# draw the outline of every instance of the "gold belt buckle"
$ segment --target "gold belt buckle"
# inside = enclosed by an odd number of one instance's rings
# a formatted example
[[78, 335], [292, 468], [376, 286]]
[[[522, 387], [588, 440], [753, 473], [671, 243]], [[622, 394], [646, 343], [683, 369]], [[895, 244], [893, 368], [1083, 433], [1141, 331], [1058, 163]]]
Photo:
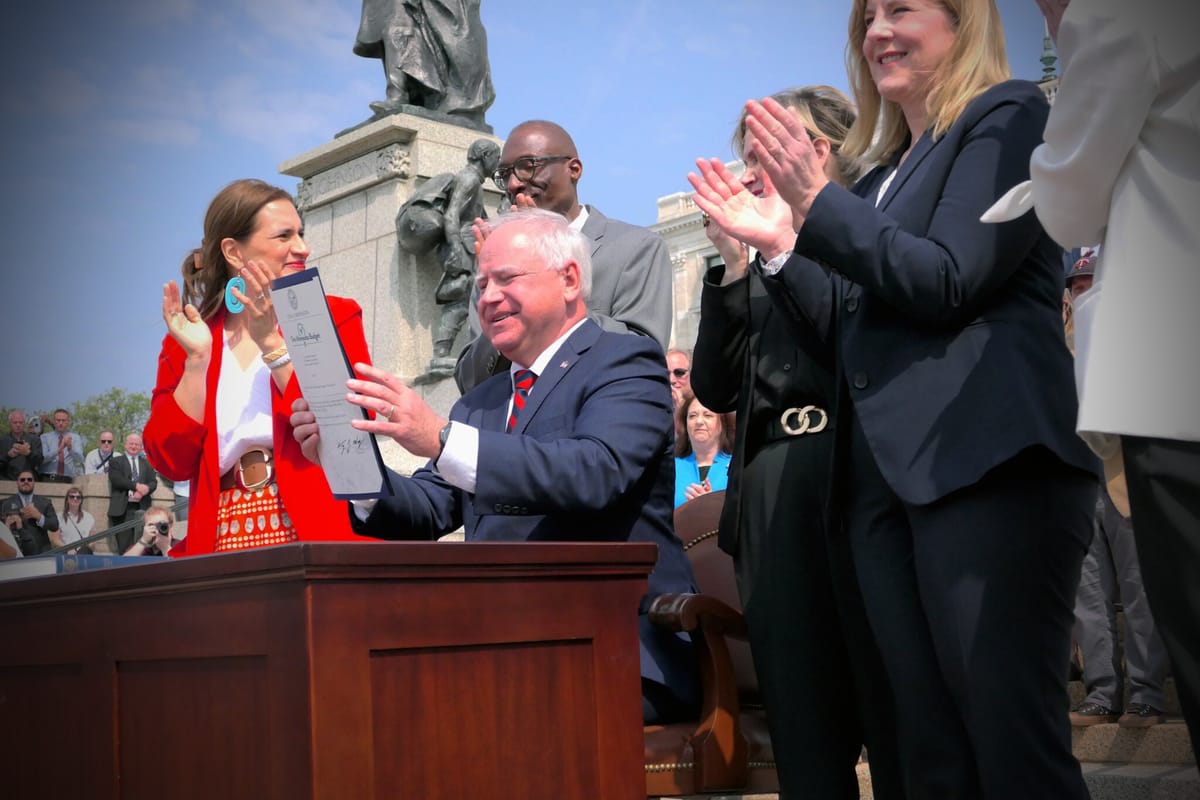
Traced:
[[[786, 409], [780, 416], [780, 423], [785, 433], [792, 436], [818, 433], [824, 430], [828, 423], [828, 415], [824, 410], [813, 405], [807, 405], [803, 407], [794, 407]], [[789, 424], [789, 417], [798, 418], [795, 426]], [[817, 415], [817, 422], [813, 424], [813, 414]]]
[[[273, 477], [273, 467], [271, 461], [271, 453], [264, 449], [255, 449], [246, 452], [237, 460], [236, 475], [237, 482], [244, 491], [251, 492], [259, 490], [270, 483]], [[241, 460], [254, 451], [262, 454], [264, 460], [258, 464], [251, 464], [251, 468], [259, 466], [263, 467], [264, 474], [262, 479], [251, 484], [247, 484], [245, 480], [245, 468]]]

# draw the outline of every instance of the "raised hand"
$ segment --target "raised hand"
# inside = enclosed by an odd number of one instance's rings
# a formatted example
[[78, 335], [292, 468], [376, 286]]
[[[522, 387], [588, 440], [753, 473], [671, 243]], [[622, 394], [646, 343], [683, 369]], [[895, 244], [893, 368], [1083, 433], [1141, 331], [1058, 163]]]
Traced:
[[189, 359], [200, 359], [207, 362], [211, 355], [212, 341], [211, 331], [193, 304], [182, 305], [180, 292], [177, 284], [173, 280], [163, 285], [162, 313], [169, 333], [183, 349]]
[[790, 250], [795, 240], [795, 233], [791, 226], [791, 211], [776, 193], [770, 192], [759, 198], [749, 192], [719, 159], [697, 159], [696, 163], [700, 174], [689, 173], [688, 179], [695, 190], [694, 199], [697, 206], [711, 218], [707, 228], [712, 228], [714, 224], [726, 235], [755, 248], [768, 258]]
[[240, 272], [246, 283], [246, 290], [245, 294], [234, 288], [233, 293], [246, 306], [242, 313], [246, 319], [247, 329], [250, 336], [264, 353], [271, 351], [278, 347], [282, 341], [282, 336], [277, 332], [278, 324], [270, 293], [271, 274], [263, 262], [251, 259]]
[[750, 146], [761, 168], [770, 179], [779, 195], [792, 209], [793, 229], [799, 232], [817, 194], [829, 181], [817, 150], [802, 121], [791, 111], [769, 97], [760, 102], [751, 100], [746, 103], [746, 131], [753, 136]]
[[418, 456], [433, 457], [440, 451], [439, 431], [446, 424], [446, 420], [433, 411], [417, 394], [397, 377], [366, 363], [354, 364], [355, 372], [363, 378], [347, 380], [347, 386], [350, 391], [346, 399], [353, 404], [376, 413], [373, 419], [351, 421], [352, 427], [378, 435], [389, 436], [408, 451]]

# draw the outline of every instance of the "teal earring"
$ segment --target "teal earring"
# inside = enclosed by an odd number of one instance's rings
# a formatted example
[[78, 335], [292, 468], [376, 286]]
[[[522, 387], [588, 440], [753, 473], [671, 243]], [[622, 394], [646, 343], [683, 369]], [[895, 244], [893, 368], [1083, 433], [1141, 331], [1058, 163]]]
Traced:
[[238, 314], [244, 310], [244, 304], [232, 293], [235, 288], [244, 295], [245, 294], [246, 286], [244, 279], [239, 276], [235, 276], [228, 281], [225, 291], [224, 298], [225, 308], [232, 314]]

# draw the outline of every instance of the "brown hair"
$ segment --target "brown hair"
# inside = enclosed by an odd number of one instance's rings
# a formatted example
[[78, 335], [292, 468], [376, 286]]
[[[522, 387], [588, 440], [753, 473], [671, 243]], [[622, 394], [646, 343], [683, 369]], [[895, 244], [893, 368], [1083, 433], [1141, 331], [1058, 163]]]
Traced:
[[181, 299], [184, 304], [191, 303], [196, 306], [204, 320], [209, 320], [223, 308], [225, 288], [230, 276], [230, 267], [222, 251], [222, 242], [229, 238], [243, 242], [255, 231], [255, 223], [259, 210], [268, 203], [283, 199], [293, 203], [291, 195], [283, 189], [257, 179], [239, 179], [225, 186], [211, 201], [205, 215], [203, 240], [200, 246], [190, 251], [183, 260]]
[[[836, 88], [825, 85], [813, 85], [786, 89], [771, 95], [773, 99], [796, 113], [812, 135], [823, 137], [829, 141], [840, 185], [853, 184], [863, 172], [860, 162], [846, 154], [843, 148], [846, 137], [857, 117], [854, 106], [846, 95]], [[732, 138], [732, 148], [739, 158], [744, 158], [743, 146], [746, 132], [746, 112], [743, 107]]]
[[[936, 0], [951, 16], [956, 38], [945, 58], [930, 77], [926, 108], [933, 135], [937, 139], [957, 120], [971, 100], [989, 88], [1010, 78], [1003, 28], [994, 0]], [[848, 25], [848, 39], [845, 58], [850, 85], [859, 111], [859, 117], [846, 138], [846, 149], [850, 155], [869, 163], [883, 163], [903, 147], [910, 133], [908, 125], [900, 106], [881, 97], [872, 79], [862, 45], [866, 38], [865, 0], [854, 0]]]
[[[675, 414], [677, 429], [683, 433], [675, 441], [675, 457], [683, 458], [693, 454], [693, 449], [687, 431], [687, 416], [690, 405], [696, 400], [695, 394], [689, 391], [684, 393]], [[729, 454], [733, 452], [736, 418], [732, 412], [720, 413], [714, 412], [721, 426], [721, 430], [718, 443], [718, 450]]]

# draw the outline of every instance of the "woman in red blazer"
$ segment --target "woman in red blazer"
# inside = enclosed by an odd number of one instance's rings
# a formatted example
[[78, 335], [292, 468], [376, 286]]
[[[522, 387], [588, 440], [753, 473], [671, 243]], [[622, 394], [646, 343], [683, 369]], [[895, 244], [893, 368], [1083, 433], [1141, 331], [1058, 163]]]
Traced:
[[[305, 458], [293, 438], [288, 420], [292, 404], [301, 394], [267, 289], [274, 278], [304, 269], [309, 250], [302, 236], [302, 224], [289, 193], [259, 180], [245, 179], [230, 183], [213, 199], [206, 214], [204, 242], [183, 261], [183, 290], [172, 280], [163, 287], [163, 314], [168, 330], [160, 353], [157, 379], [144, 436], [147, 454], [160, 473], [174, 480], [191, 480], [187, 538], [171, 550], [171, 556], [195, 555], [306, 540], [354, 540], [344, 504], [334, 500], [322, 469]], [[350, 362], [370, 362], [359, 307], [353, 300], [330, 296], [328, 304]]]

